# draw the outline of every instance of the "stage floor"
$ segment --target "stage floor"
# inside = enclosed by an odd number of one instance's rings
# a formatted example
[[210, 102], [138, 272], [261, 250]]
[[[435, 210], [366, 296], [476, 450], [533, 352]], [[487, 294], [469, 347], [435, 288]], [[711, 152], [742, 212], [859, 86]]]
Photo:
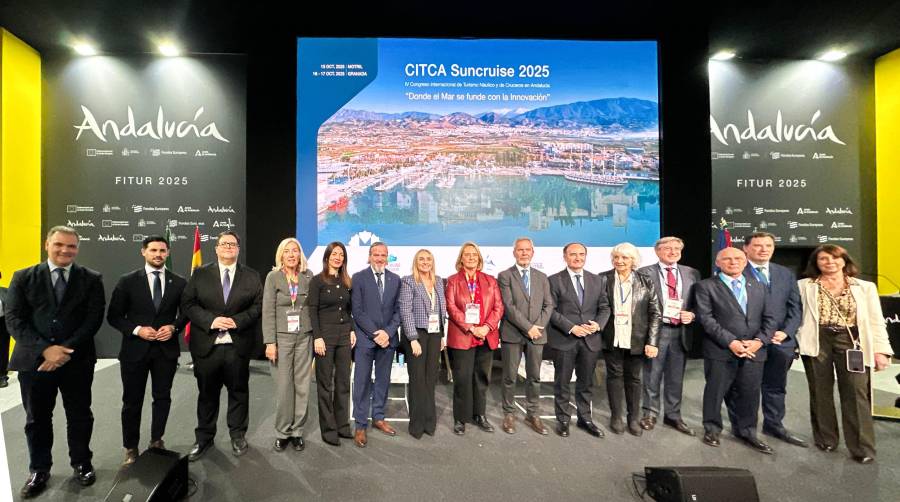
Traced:
[[[251, 450], [241, 458], [232, 457], [225, 422], [224, 392], [216, 446], [200, 461], [190, 464], [190, 476], [198, 482], [194, 500], [224, 501], [363, 500], [538, 500], [637, 500], [630, 475], [648, 466], [691, 465], [724, 466], [749, 469], [754, 474], [762, 501], [896, 501], [900, 492], [900, 423], [875, 422], [879, 458], [874, 465], [862, 466], [850, 459], [843, 442], [834, 454], [796, 447], [761, 435], [777, 452], [770, 457], [756, 452], [724, 433], [721, 448], [706, 447], [699, 437], [689, 437], [662, 426], [639, 437], [612, 434], [607, 427], [609, 413], [603, 385], [594, 389], [594, 420], [608, 432], [605, 439], [597, 439], [574, 427], [569, 438], [538, 435], [519, 422], [518, 433], [509, 435], [501, 431], [500, 368], [495, 366], [487, 411], [498, 432], [487, 434], [470, 425], [462, 438], [452, 434], [451, 385], [441, 385], [438, 390], [438, 431], [417, 441], [406, 433], [406, 423], [395, 423], [400, 433], [392, 438], [370, 428], [368, 448], [358, 449], [347, 439], [338, 448], [323, 443], [319, 435], [313, 388], [305, 451], [273, 452], [273, 384], [266, 361], [251, 362], [251, 411], [248, 438]], [[68, 460], [62, 406], [58, 403], [55, 425], [54, 465], [48, 490], [38, 500], [80, 501], [103, 499], [112, 486], [123, 455], [120, 423], [121, 383], [117, 363], [98, 370], [93, 387], [95, 423], [92, 446], [98, 479], [95, 485], [83, 489], [72, 480]], [[186, 453], [192, 444], [197, 390], [192, 373], [183, 366], [177, 373], [173, 393], [173, 406], [165, 439], [169, 449]], [[1, 414], [15, 499], [27, 476], [27, 454], [23, 430], [24, 413], [20, 404]], [[803, 373], [792, 371], [789, 379], [787, 428], [806, 437], [810, 436], [807, 388]], [[701, 432], [702, 361], [691, 360], [687, 369], [683, 415], [686, 423]], [[145, 400], [143, 434], [149, 433], [149, 394]], [[19, 391], [16, 385], [0, 391], [6, 401]], [[552, 400], [544, 398], [542, 414], [552, 414]], [[393, 401], [390, 410], [401, 415], [403, 401]], [[391, 395], [402, 395], [403, 386], [395, 385]], [[544, 384], [543, 393], [552, 395], [552, 385]]]

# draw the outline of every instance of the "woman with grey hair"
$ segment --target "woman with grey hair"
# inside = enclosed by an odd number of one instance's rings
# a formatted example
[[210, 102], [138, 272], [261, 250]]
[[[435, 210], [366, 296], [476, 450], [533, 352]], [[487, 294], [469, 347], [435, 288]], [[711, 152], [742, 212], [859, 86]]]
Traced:
[[306, 423], [312, 371], [311, 324], [308, 309], [305, 304], [312, 275], [308, 268], [300, 243], [294, 238], [285, 238], [278, 246], [275, 255], [275, 265], [265, 280], [262, 309], [262, 328], [267, 357], [271, 363], [271, 370], [275, 383], [275, 420], [276, 438], [273, 445], [274, 451], [283, 451], [290, 443], [297, 452], [304, 449], [303, 431]]
[[[639, 424], [640, 414], [640, 400], [642, 389], [641, 375], [646, 357], [656, 357], [661, 314], [656, 297], [657, 293], [652, 279], [636, 272], [640, 262], [640, 256], [636, 247], [628, 242], [616, 245], [611, 252], [612, 270], [599, 274], [612, 308], [612, 318], [602, 330], [603, 353], [607, 368], [607, 390], [611, 414], [610, 429], [617, 434], [625, 433], [625, 410], [627, 410], [627, 428], [632, 435], [639, 436], [643, 433]], [[627, 407], [623, 410], [623, 401]]]

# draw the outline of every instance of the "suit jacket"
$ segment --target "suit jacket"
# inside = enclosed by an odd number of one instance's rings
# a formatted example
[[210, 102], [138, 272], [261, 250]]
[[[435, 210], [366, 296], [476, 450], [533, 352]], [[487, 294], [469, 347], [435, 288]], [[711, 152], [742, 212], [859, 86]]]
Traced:
[[[694, 298], [693, 292], [694, 286], [702, 279], [699, 271], [686, 265], [678, 264], [677, 268], [682, 288], [681, 295], [683, 302], [682, 310], [695, 313]], [[664, 304], [668, 297], [668, 291], [667, 286], [660, 274], [658, 262], [641, 268], [637, 271], [651, 279], [655, 286], [661, 316], [664, 309]], [[695, 320], [690, 324], [679, 324], [681, 344], [685, 352], [690, 352], [693, 346]]]
[[322, 273], [316, 275], [311, 279], [307, 301], [314, 339], [322, 338], [327, 346], [341, 346], [350, 345], [351, 340], [350, 333], [353, 329], [353, 321], [351, 315], [352, 304], [351, 299], [352, 292], [341, 283], [332, 284], [325, 281]]
[[602, 347], [601, 333], [610, 318], [610, 304], [605, 287], [597, 275], [583, 270], [584, 299], [583, 303], [579, 305], [577, 293], [566, 268], [548, 278], [555, 308], [551, 316], [551, 323], [548, 329], [548, 337], [549, 345], [557, 350], [570, 350], [575, 349], [579, 338], [569, 333], [575, 325], [587, 323], [592, 320], [600, 326], [600, 330], [583, 338], [590, 351], [600, 351]]
[[706, 334], [703, 341], [703, 358], [726, 361], [737, 358], [728, 347], [733, 340], [751, 340], [758, 337], [763, 344], [752, 361], [765, 362], [767, 346], [771, 344], [771, 338], [774, 333], [776, 324], [769, 296], [764, 286], [751, 277], [746, 280], [747, 302], [747, 314], [745, 315], [729, 287], [724, 284], [717, 275], [701, 281], [694, 288], [696, 315]]
[[[504, 307], [504, 315], [500, 330], [501, 338], [504, 343], [517, 343], [530, 342], [536, 344], [547, 344], [547, 339], [546, 329], [549, 325], [554, 306], [549, 282], [545, 273], [530, 267], [529, 277], [530, 297], [526, 291], [517, 267], [514, 265], [508, 269], [501, 272], [498, 276], [498, 282]], [[526, 335], [531, 326], [538, 326], [544, 329], [540, 338], [532, 340]]]
[[398, 301], [400, 289], [400, 276], [385, 269], [382, 279], [384, 289], [383, 296], [379, 295], [376, 279], [370, 266], [352, 275], [351, 307], [358, 345], [363, 348], [373, 348], [377, 347], [374, 341], [374, 332], [381, 329], [385, 330], [390, 337], [390, 346], [396, 348], [399, 344], [398, 330], [401, 323]]
[[[469, 328], [475, 326], [465, 322], [465, 307], [471, 300], [465, 275], [466, 271], [462, 270], [448, 278], [445, 294], [449, 319], [447, 344], [449, 348], [466, 350], [473, 347], [472, 342], [474, 336], [468, 332]], [[484, 318], [484, 325], [488, 326], [490, 330], [486, 338], [487, 343], [491, 350], [495, 350], [499, 345], [499, 324], [504, 313], [504, 309], [497, 281], [491, 276], [479, 271], [475, 277], [482, 295], [482, 310]]]
[[197, 268], [189, 280], [182, 296], [181, 310], [191, 321], [191, 333], [189, 346], [192, 357], [206, 357], [213, 348], [219, 330], [211, 330], [211, 324], [216, 317], [229, 317], [236, 323], [237, 328], [229, 330], [236, 352], [243, 357], [250, 357], [255, 339], [255, 328], [261, 314], [262, 294], [262, 287], [259, 275], [254, 269], [237, 263], [227, 304], [224, 299], [219, 267], [216, 261]]
[[88, 268], [73, 264], [70, 271], [65, 294], [61, 303], [57, 304], [47, 261], [14, 273], [4, 305], [6, 324], [11, 336], [16, 342], [10, 361], [9, 369], [15, 371], [34, 371], [43, 361], [42, 352], [51, 345], [60, 345], [73, 349], [72, 359], [85, 359], [96, 362], [94, 336], [102, 324], [105, 305], [105, 297], [101, 274]]
[[[793, 353], [797, 345], [796, 335], [802, 319], [802, 308], [796, 275], [787, 267], [769, 262], [769, 282], [768, 291], [771, 297], [772, 313], [775, 319], [775, 330], [785, 332], [788, 337], [779, 345], [773, 344], [768, 350], [772, 350], [776, 348]], [[744, 271], [744, 275], [749, 278], [751, 277], [762, 283], [759, 273], [753, 268], [753, 264], [749, 262]]]
[[[107, 315], [108, 323], [123, 334], [123, 339], [118, 357], [120, 361], [138, 361], [145, 357], [151, 345], [155, 344], [161, 347], [166, 357], [170, 359], [178, 359], [180, 352], [178, 335], [187, 323], [187, 317], [179, 314], [180, 300], [187, 283], [184, 278], [169, 270], [165, 271], [165, 287], [159, 311], [153, 305], [152, 294], [148, 281], [146, 269], [143, 267], [124, 275], [120, 278], [112, 294]], [[138, 326], [148, 326], [157, 329], [164, 325], [175, 325], [175, 332], [171, 338], [163, 342], [147, 341], [134, 334], [134, 329]]]
[[429, 317], [434, 310], [438, 315], [443, 330], [443, 323], [447, 316], [446, 303], [443, 280], [436, 275], [434, 289], [437, 307], [433, 308], [430, 298], [423, 284], [414, 282], [413, 275], [402, 277], [398, 304], [403, 330], [403, 336], [410, 340], [418, 339], [417, 328], [427, 329]]
[[[658, 303], [658, 295], [652, 280], [642, 274], [632, 271], [634, 281], [631, 296], [631, 320], [632, 330], [630, 344], [630, 354], [644, 354], [644, 345], [658, 346], [659, 328], [661, 321], [661, 309]], [[615, 301], [615, 269], [598, 274], [611, 304]], [[615, 327], [614, 322], [608, 322], [602, 332], [603, 350], [614, 350]], [[615, 311], [611, 308], [613, 316]]]
[[[287, 323], [287, 314], [291, 309], [291, 303], [290, 288], [285, 274], [280, 270], [274, 270], [269, 272], [265, 280], [262, 309], [262, 320], [263, 342], [267, 344], [276, 342], [276, 333], [289, 333]], [[309, 313], [309, 308], [305, 305], [312, 276], [312, 272], [308, 270], [298, 274], [298, 290], [293, 309], [299, 313], [299, 334], [308, 334], [312, 329]]]

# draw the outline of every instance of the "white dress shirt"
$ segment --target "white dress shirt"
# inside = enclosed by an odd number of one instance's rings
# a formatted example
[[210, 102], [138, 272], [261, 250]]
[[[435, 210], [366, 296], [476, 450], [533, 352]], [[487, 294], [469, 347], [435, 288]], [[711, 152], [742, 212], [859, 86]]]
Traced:
[[[630, 350], [631, 346], [632, 322], [632, 306], [633, 294], [634, 272], [630, 273], [626, 280], [622, 281], [618, 273], [614, 272], [615, 281], [614, 294], [614, 347]], [[622, 315], [627, 316], [628, 324], [620, 324], [619, 319], [625, 319]]]

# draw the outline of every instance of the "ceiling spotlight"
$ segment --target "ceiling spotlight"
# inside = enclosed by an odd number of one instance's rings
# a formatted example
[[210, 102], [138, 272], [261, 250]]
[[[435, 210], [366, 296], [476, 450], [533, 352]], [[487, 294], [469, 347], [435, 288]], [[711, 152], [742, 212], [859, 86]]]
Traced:
[[97, 54], [96, 48], [91, 44], [87, 42], [83, 41], [79, 41], [74, 43], [72, 47], [74, 51], [78, 54], [82, 56], [93, 56]]
[[840, 60], [846, 57], [847, 53], [845, 51], [834, 49], [825, 52], [818, 57], [819, 60], [828, 62], [832, 62]]
[[179, 56], [181, 53], [180, 49], [172, 42], [163, 42], [158, 45], [158, 49], [161, 54], [168, 57], [172, 57]]
[[729, 50], [721, 50], [712, 55], [710, 59], [718, 61], [726, 61], [732, 59], [736, 56], [736, 52]]

